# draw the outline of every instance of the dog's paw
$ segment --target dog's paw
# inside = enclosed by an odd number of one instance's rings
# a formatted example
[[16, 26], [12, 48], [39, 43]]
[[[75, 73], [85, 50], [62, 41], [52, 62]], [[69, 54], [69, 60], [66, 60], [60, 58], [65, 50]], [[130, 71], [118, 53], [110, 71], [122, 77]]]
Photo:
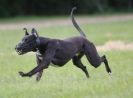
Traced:
[[40, 77], [36, 77], [36, 81], [39, 82], [40, 81]]
[[36, 80], [38, 83], [40, 81], [42, 74], [42, 72], [38, 72], [40, 73], [37, 73]]
[[112, 73], [111, 69], [110, 68], [108, 69], [107, 70], [108, 73]]
[[26, 75], [22, 72], [19, 72], [19, 75], [23, 77]]

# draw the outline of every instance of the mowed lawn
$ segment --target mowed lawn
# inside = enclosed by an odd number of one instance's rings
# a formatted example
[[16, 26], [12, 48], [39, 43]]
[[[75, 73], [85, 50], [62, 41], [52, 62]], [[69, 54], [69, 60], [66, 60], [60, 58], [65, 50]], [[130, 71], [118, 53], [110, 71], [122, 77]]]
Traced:
[[[38, 82], [35, 81], [35, 76], [28, 78], [23, 78], [19, 76], [18, 71], [22, 71], [27, 72], [36, 66], [35, 53], [29, 53], [22, 56], [17, 55], [14, 49], [16, 45], [24, 35], [24, 31], [21, 29], [11, 29], [11, 30], [7, 28], [6, 30], [0, 30], [0, 87], [0, 98], [133, 98], [133, 51], [123, 50], [125, 51], [99, 51], [100, 55], [106, 54], [109, 61], [109, 64], [113, 72], [111, 78], [107, 73], [103, 64], [97, 69], [90, 65], [84, 56], [82, 60], [85, 66], [86, 65], [90, 75], [90, 79], [87, 79], [84, 73], [79, 69], [74, 66], [71, 61], [69, 62], [63, 67], [58, 68], [49, 66], [49, 68], [45, 70], [41, 80]], [[126, 43], [133, 43], [133, 20], [128, 21], [120, 22], [99, 23], [91, 24], [93, 25], [87, 24], [81, 25], [82, 29], [86, 32], [87, 38], [92, 41], [96, 45], [102, 45], [107, 42], [111, 40], [116, 41], [120, 40]], [[36, 28], [41, 36], [64, 39], [65, 38], [75, 36], [80, 34], [75, 30], [73, 26], [66, 25], [62, 26], [56, 26], [49, 27], [44, 27]]]

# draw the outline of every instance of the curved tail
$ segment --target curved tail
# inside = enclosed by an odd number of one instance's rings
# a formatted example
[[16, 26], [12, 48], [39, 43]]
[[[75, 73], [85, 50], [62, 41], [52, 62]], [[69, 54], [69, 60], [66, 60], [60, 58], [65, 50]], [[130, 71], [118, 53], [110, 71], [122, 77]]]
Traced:
[[73, 7], [71, 11], [71, 16], [72, 22], [74, 26], [79, 32], [83, 37], [86, 37], [85, 33], [83, 32], [75, 20], [74, 17], [73, 13], [75, 9], [76, 10], [78, 8], [74, 7]]

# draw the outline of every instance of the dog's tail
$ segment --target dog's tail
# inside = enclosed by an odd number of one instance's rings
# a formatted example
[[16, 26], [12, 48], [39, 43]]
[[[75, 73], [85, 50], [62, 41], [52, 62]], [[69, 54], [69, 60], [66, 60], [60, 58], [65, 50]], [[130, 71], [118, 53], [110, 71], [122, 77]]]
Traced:
[[75, 9], [76, 10], [78, 8], [74, 7], [73, 7], [71, 11], [71, 16], [72, 22], [74, 26], [80, 33], [83, 37], [86, 37], [85, 33], [83, 32], [75, 20], [74, 17], [73, 13]]

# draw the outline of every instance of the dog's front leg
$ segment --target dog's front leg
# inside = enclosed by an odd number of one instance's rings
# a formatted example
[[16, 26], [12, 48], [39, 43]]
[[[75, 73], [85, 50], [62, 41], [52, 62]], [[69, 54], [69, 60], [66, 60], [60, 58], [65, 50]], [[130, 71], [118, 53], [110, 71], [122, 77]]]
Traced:
[[52, 43], [50, 43], [47, 48], [47, 49], [44, 54], [43, 57], [43, 58], [39, 66], [35, 67], [34, 69], [27, 73], [19, 72], [19, 74], [23, 77], [30, 77], [38, 72], [42, 71], [44, 69], [48, 68], [49, 65], [55, 54], [57, 48], [56, 44]]
[[[40, 81], [41, 78], [43, 73], [43, 70], [39, 71], [41, 72], [37, 72], [36, 77], [36, 81]], [[36, 55], [37, 66], [39, 66], [40, 65], [42, 60], [40, 59], [38, 55]]]
[[36, 74], [36, 81], [40, 81], [41, 78], [43, 73], [43, 70], [42, 70]]
[[38, 66], [34, 68], [34, 69], [27, 73], [19, 72], [19, 74], [23, 77], [30, 77], [38, 72], [42, 71], [44, 69], [48, 68], [50, 62], [45, 61], [47, 62], [45, 63], [42, 62], [41, 65]]

